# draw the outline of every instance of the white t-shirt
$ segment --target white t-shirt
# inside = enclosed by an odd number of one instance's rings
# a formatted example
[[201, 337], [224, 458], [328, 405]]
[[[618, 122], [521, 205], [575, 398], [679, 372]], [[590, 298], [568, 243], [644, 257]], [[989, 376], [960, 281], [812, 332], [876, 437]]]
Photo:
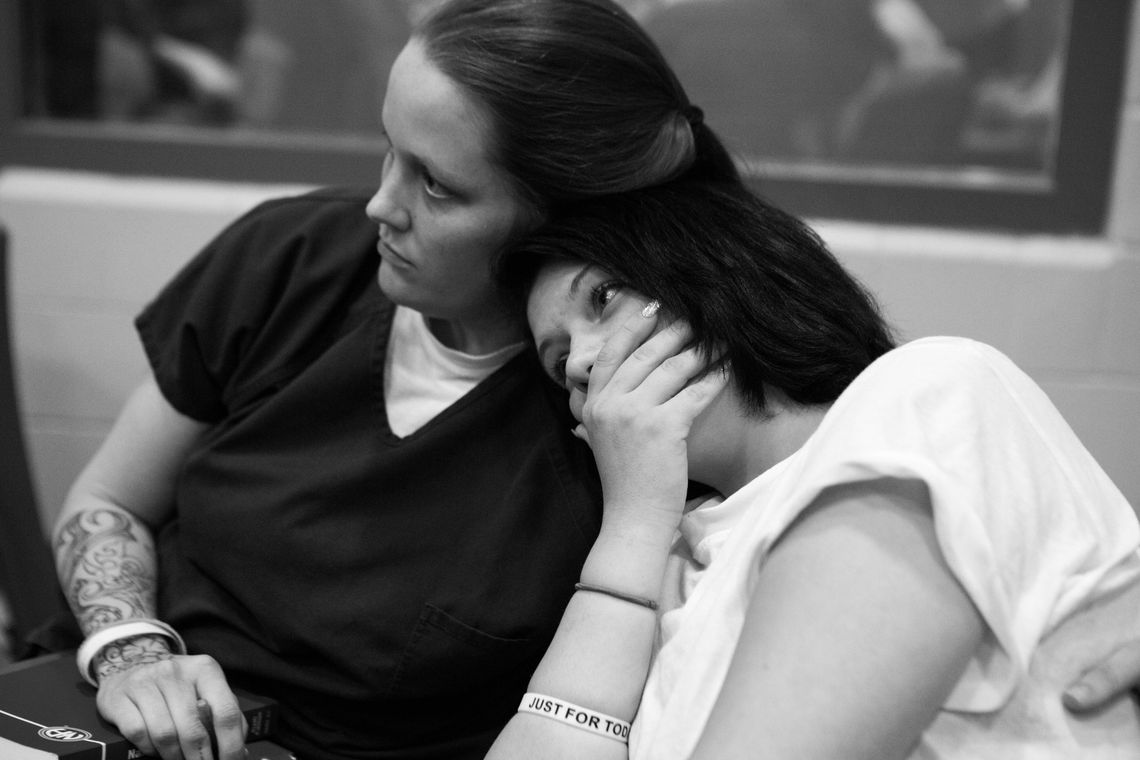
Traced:
[[397, 306], [394, 314], [385, 367], [384, 384], [385, 402], [390, 429], [398, 436], [405, 437], [413, 433], [476, 386], [524, 348], [521, 342], [485, 355], [471, 355], [444, 346], [431, 332], [423, 315], [409, 308]]
[[833, 405], [817, 430], [800, 450], [728, 498], [711, 500], [684, 516], [665, 583], [658, 647], [631, 737], [632, 760], [666, 760], [689, 757], [722, 686], [759, 568], [774, 542], [826, 486], [887, 476], [922, 480], [930, 490], [937, 540], [948, 564], [985, 620], [989, 634], [911, 757], [982, 760], [1140, 757], [1140, 718], [1128, 700], [1094, 717], [1073, 721], [1060, 704], [1061, 690], [1097, 650], [1107, 652], [1113, 639], [1130, 633], [1119, 604], [1096, 609], [1096, 602], [1140, 581], [1140, 531], [1132, 508], [1077, 439], [1041, 390], [1002, 354], [989, 346], [959, 338], [926, 338], [893, 350], [864, 371]]

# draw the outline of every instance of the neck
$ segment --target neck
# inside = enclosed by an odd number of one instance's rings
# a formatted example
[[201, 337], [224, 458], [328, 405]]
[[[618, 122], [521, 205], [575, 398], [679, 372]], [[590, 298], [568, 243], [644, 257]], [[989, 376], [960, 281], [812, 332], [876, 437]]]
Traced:
[[442, 344], [451, 349], [474, 355], [485, 355], [524, 340], [525, 336], [520, 326], [512, 320], [500, 317], [483, 320], [461, 320], [425, 316], [429, 330]]
[[766, 389], [768, 408], [765, 415], [746, 414], [738, 396], [730, 385], [694, 425], [690, 440], [690, 476], [727, 496], [733, 493], [801, 448], [818, 427], [830, 405], [802, 406], [792, 403], [778, 390]]

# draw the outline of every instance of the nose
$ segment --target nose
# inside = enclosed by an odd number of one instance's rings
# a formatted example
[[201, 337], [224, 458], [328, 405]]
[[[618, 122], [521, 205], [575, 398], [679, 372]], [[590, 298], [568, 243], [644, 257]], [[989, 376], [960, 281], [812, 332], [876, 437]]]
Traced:
[[565, 362], [564, 372], [569, 389], [579, 388], [584, 391], [587, 387], [590, 373], [599, 348], [591, 341], [584, 339], [572, 340], [569, 354]]
[[369, 218], [376, 222], [386, 225], [396, 230], [406, 230], [410, 224], [410, 214], [401, 192], [400, 175], [390, 159], [385, 161], [380, 184], [366, 206], [366, 212]]

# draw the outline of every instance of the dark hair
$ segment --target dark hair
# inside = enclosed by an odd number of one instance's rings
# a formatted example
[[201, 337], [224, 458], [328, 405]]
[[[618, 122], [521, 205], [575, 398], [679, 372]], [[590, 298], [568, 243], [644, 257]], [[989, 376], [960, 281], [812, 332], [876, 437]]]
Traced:
[[686, 173], [715, 181], [739, 182], [738, 172], [721, 142], [704, 123], [655, 43], [627, 12], [610, 0], [449, 0], [428, 14], [415, 28], [413, 37], [421, 42], [431, 62], [484, 105], [492, 124], [493, 157], [513, 177], [522, 195], [540, 209], [548, 210], [567, 202], [656, 184]]
[[818, 404], [833, 401], [866, 366], [896, 344], [870, 293], [837, 261], [817, 234], [800, 220], [761, 200], [742, 186], [687, 182], [674, 182], [597, 201], [584, 202], [557, 215], [513, 247], [502, 262], [501, 280], [516, 303], [522, 305], [540, 267], [552, 257], [597, 265], [631, 288], [660, 301], [662, 309], [691, 323], [696, 341], [710, 355], [722, 354], [732, 370], [733, 381], [753, 411], [765, 410], [764, 383], [779, 388], [796, 404]]

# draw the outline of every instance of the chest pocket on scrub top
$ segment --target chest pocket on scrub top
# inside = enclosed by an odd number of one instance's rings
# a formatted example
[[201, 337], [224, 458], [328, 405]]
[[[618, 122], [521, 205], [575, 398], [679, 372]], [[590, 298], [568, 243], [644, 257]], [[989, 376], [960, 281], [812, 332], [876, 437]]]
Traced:
[[[425, 605], [402, 654], [390, 687], [392, 696], [407, 697], [430, 697], [452, 692], [478, 691], [479, 686], [501, 687], [503, 678], [520, 672], [520, 666], [531, 660], [535, 665], [543, 650], [532, 638], [508, 638], [487, 633], [467, 624], [432, 604]], [[528, 677], [531, 667], [521, 671]]]

